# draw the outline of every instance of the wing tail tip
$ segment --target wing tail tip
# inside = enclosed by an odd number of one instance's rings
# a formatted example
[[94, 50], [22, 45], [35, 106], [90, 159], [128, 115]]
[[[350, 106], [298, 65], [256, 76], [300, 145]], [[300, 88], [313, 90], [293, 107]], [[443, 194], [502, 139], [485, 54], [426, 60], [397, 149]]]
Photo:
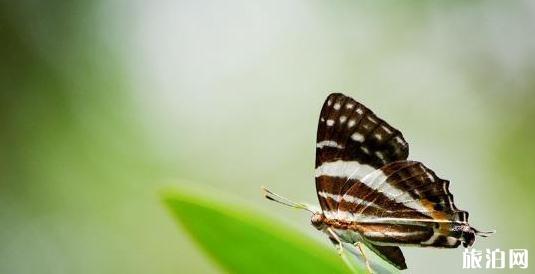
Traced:
[[483, 237], [487, 237], [491, 236], [491, 235], [496, 233], [496, 230], [494, 229], [486, 231], [481, 231], [474, 228], [474, 233], [478, 236]]
[[496, 233], [496, 230], [482, 231], [479, 230], [472, 227], [470, 227], [470, 230], [463, 233], [462, 234], [462, 239], [463, 245], [465, 248], [469, 247], [473, 245], [477, 236], [486, 238], [495, 233]]

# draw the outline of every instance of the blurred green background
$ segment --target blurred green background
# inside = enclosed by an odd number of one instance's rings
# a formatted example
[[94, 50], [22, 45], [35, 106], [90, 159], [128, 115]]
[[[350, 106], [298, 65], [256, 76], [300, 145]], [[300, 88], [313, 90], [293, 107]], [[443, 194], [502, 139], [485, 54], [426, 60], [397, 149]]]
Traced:
[[[470, 212], [470, 223], [479, 229], [497, 229], [497, 235], [476, 242], [475, 248], [526, 248], [535, 251], [535, 215], [533, 198], [535, 188], [535, 6], [531, 1], [234, 1], [0, 1], [0, 273], [217, 273], [221, 270], [200, 252], [187, 234], [174, 223], [158, 198], [158, 190], [167, 185], [186, 185], [216, 189], [224, 196], [233, 197], [328, 245], [328, 240], [309, 225], [309, 215], [276, 206], [262, 199], [259, 188], [262, 184], [297, 200], [316, 203], [313, 174], [316, 123], [323, 100], [330, 91], [343, 92], [362, 102], [403, 132], [411, 147], [410, 158], [423, 161], [441, 177], [450, 179], [457, 206]], [[462, 267], [462, 249], [450, 250], [404, 248], [410, 273], [457, 273]]]

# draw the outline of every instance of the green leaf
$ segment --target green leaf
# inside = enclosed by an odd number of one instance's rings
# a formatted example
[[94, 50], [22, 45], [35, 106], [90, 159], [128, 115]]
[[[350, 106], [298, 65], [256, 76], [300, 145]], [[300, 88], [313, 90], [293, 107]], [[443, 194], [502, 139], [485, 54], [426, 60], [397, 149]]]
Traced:
[[165, 204], [169, 207], [173, 215], [191, 235], [204, 250], [229, 273], [350, 273], [349, 269], [333, 250], [328, 249], [295, 231], [291, 231], [280, 224], [263, 216], [218, 202], [181, 191], [166, 191], [163, 196]]

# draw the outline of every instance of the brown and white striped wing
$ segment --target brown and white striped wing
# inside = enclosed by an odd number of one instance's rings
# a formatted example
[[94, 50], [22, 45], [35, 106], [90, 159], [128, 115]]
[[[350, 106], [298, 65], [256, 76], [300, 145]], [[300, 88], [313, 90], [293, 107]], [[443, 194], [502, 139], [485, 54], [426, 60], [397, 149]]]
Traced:
[[359, 181], [354, 183], [339, 199], [340, 201], [337, 213], [333, 217], [337, 219], [355, 224], [354, 228], [370, 242], [380, 245], [411, 245], [445, 247], [456, 247], [462, 242], [472, 244], [475, 231], [467, 224], [468, 212], [457, 209], [453, 202], [453, 197], [448, 188], [450, 182], [440, 178], [432, 171], [419, 162], [413, 161], [397, 161], [389, 164], [369, 174]]
[[351, 98], [339, 93], [332, 93], [326, 100], [322, 108], [318, 125], [316, 151], [316, 168], [315, 173], [318, 196], [323, 212], [334, 212], [338, 207], [339, 197], [355, 183], [371, 172], [391, 162], [406, 159], [408, 155], [408, 145], [400, 132], [378, 117], [369, 109]]

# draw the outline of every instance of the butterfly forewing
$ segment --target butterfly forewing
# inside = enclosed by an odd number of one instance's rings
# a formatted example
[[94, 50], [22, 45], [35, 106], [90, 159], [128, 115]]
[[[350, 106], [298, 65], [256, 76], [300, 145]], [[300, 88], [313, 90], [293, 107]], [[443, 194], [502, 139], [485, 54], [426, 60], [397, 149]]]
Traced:
[[351, 98], [339, 93], [334, 93], [327, 98], [322, 108], [318, 125], [316, 149], [316, 168], [327, 162], [333, 162], [337, 160], [352, 161], [357, 161], [375, 168], [379, 168], [387, 163], [398, 160], [406, 159], [408, 155], [408, 145], [400, 132], [378, 117], [369, 109]]
[[351, 98], [339, 93], [332, 93], [326, 100], [321, 111], [318, 126], [316, 149], [316, 185], [320, 204], [324, 212], [336, 212], [342, 194], [368, 174], [390, 162], [406, 159], [408, 155], [408, 145], [400, 132], [378, 117], [370, 110]]

